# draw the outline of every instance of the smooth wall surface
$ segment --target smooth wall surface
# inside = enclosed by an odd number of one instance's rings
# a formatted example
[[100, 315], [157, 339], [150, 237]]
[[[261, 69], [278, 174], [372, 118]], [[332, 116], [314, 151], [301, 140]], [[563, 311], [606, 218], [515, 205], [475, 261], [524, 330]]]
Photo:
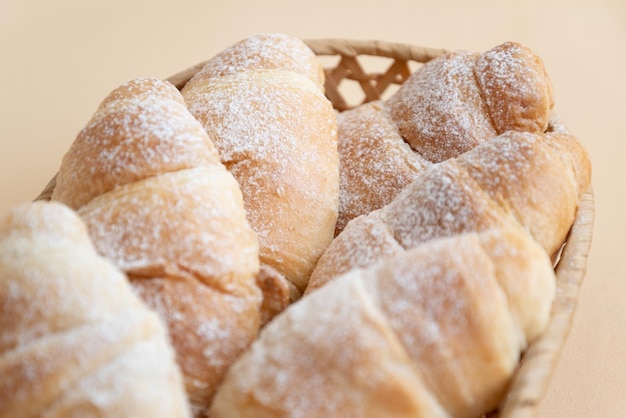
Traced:
[[256, 32], [284, 32], [303, 38], [329, 37], [394, 41], [434, 47], [483, 51], [509, 39], [529, 46], [542, 57], [554, 84], [557, 112], [588, 149], [592, 157], [596, 215], [593, 247], [573, 329], [541, 409], [541, 417], [626, 417], [626, 307], [626, 271], [623, 246], [626, 178], [626, 130], [624, 98], [626, 94], [626, 4], [621, 0], [572, 1], [558, 0], [477, 0], [471, 1], [329, 0], [300, 2], [283, 0], [163, 1], [113, 0], [98, 2], [71, 0], [0, 0], [0, 213], [15, 204], [34, 199], [56, 171], [67, 148], [107, 93], [118, 85], [139, 76], [166, 77], [207, 58], [236, 41]]

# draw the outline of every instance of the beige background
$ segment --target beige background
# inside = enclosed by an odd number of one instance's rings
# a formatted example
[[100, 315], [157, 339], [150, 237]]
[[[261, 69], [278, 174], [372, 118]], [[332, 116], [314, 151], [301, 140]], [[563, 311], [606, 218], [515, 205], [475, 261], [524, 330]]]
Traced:
[[0, 0], [0, 213], [15, 204], [33, 199], [57, 169], [63, 154], [104, 96], [118, 85], [135, 77], [150, 76], [165, 77], [207, 58], [237, 40], [257, 32], [284, 32], [303, 38], [335, 37], [394, 41], [452, 49], [484, 50], [510, 39], [526, 44], [543, 58], [554, 83], [557, 111], [589, 150], [592, 158], [596, 209], [594, 241], [574, 326], [540, 413], [542, 417], [626, 417], [626, 306], [624, 302], [626, 262], [623, 251], [626, 167], [625, 125], [626, 7], [622, 0], [568, 1], [551, 0], [491, 1], [410, 1], [388, 0], [290, 2], [282, 0], [245, 1], [112, 0], [95, 3], [82, 0]]

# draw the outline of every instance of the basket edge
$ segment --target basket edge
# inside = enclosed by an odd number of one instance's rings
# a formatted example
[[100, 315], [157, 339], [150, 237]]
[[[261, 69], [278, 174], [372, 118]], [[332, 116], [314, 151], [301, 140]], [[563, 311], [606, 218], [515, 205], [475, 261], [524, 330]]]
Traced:
[[536, 416], [538, 406], [545, 396], [549, 384], [559, 360], [559, 354], [566, 342], [572, 328], [581, 286], [587, 270], [587, 261], [592, 244], [595, 207], [593, 189], [591, 185], [581, 198], [577, 211], [575, 220], [566, 239], [562, 255], [556, 269], [557, 293], [552, 306], [551, 318], [548, 327], [536, 342], [532, 344], [525, 355], [514, 378], [513, 383], [500, 409], [499, 418], [530, 418]]
[[398, 42], [391, 42], [376, 40], [362, 40], [330, 38], [321, 38], [319, 39], [303, 39], [303, 41], [317, 56], [328, 55], [343, 55], [353, 57], [360, 55], [368, 55], [407, 60], [424, 63], [447, 53], [451, 51], [441, 48], [424, 47]]

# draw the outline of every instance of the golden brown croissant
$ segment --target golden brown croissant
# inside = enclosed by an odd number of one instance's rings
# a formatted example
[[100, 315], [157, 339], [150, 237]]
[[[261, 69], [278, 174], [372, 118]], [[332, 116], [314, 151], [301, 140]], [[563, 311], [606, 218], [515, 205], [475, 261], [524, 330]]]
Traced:
[[513, 224], [526, 229], [548, 255], [552, 256], [560, 248], [575, 217], [577, 205], [590, 183], [590, 165], [587, 153], [576, 138], [569, 134], [561, 124], [555, 121], [551, 132], [535, 134], [511, 131], [483, 143], [459, 157], [432, 166], [425, 170], [388, 205], [367, 215], [353, 219], [331, 244], [318, 263], [311, 277], [307, 293], [319, 287], [337, 275], [356, 267], [366, 267], [404, 248], [409, 248], [429, 240]]
[[159, 313], [166, 323], [182, 369], [188, 394], [196, 412], [205, 409], [227, 368], [256, 336], [259, 328], [261, 293], [254, 281], [259, 269], [257, 236], [248, 224], [238, 183], [220, 162], [215, 148], [200, 124], [189, 112], [179, 91], [167, 82], [149, 78], [134, 80], [114, 90], [103, 102], [87, 125], [80, 133], [63, 159], [52, 198], [70, 204], [84, 220], [97, 250], [126, 272], [137, 292], [148, 305]]
[[259, 236], [261, 265], [265, 266], [265, 275], [283, 277], [291, 288], [292, 299], [296, 299], [304, 289], [317, 260], [333, 238], [338, 208], [339, 167], [337, 147], [336, 115], [323, 93], [323, 70], [314, 54], [301, 40], [280, 34], [258, 34], [243, 40], [214, 57], [181, 90], [192, 113], [203, 125], [218, 150], [221, 160], [240, 183], [250, 224]]
[[270, 323], [255, 342], [230, 369], [213, 402], [210, 417], [345, 417], [477, 417], [497, 406], [505, 391], [525, 346], [545, 326], [555, 289], [554, 273], [549, 259], [543, 250], [519, 228], [502, 227], [448, 238], [432, 240], [397, 254], [367, 269], [354, 269], [303, 298]]
[[547, 127], [550, 110], [553, 106], [552, 86], [541, 59], [525, 46], [512, 42], [507, 42], [481, 54], [465, 51], [451, 52], [427, 63], [419, 69], [386, 101], [386, 105], [402, 136], [412, 147], [428, 160], [438, 162], [458, 156], [482, 142], [510, 130], [529, 132], [543, 132]]
[[114, 265], [97, 254], [79, 217], [63, 204], [37, 202], [16, 207], [0, 219], [0, 412], [0, 417], [190, 417], [181, 375], [164, 327], [156, 315], [148, 310], [132, 291], [127, 279]]

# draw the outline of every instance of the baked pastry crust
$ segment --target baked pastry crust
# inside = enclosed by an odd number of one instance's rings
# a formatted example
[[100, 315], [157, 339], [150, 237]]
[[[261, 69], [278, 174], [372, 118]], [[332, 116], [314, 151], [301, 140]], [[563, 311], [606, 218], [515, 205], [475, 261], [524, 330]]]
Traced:
[[303, 298], [271, 322], [257, 340], [231, 368], [211, 407], [211, 417], [318, 417], [329, 416], [382, 417], [389, 416], [414, 417], [475, 417], [496, 407], [506, 389], [523, 349], [546, 323], [555, 289], [554, 273], [548, 256], [520, 228], [497, 228], [429, 241], [395, 255], [365, 269], [353, 269]]
[[125, 275], [110, 262], [96, 253], [85, 226], [74, 212], [61, 203], [38, 202], [16, 206], [0, 218], [0, 327], [0, 417], [44, 416], [67, 417], [83, 416], [190, 417], [181, 374], [165, 329], [158, 317], [147, 308], [132, 291]]
[[192, 114], [200, 121], [218, 150], [221, 161], [238, 181], [243, 194], [248, 220], [259, 236], [261, 264], [267, 265], [284, 277], [290, 286], [302, 292], [318, 259], [332, 240], [338, 211], [339, 175], [336, 116], [331, 104], [323, 93], [323, 70], [312, 51], [301, 40], [280, 34], [259, 34], [241, 41], [214, 57], [181, 90]]
[[227, 368], [256, 337], [260, 324], [261, 293], [255, 282], [259, 270], [258, 239], [247, 220], [240, 189], [234, 178], [220, 162], [215, 148], [202, 127], [189, 112], [181, 94], [172, 84], [149, 78], [130, 81], [111, 92], [76, 139], [63, 159], [52, 198], [73, 206], [84, 221], [99, 253], [110, 259], [128, 275], [134, 288], [147, 304], [156, 311], [167, 325], [185, 380], [187, 392], [195, 412], [200, 413], [206, 409]]
[[429, 161], [438, 162], [459, 156], [477, 145], [509, 130], [532, 132], [543, 132], [547, 127], [550, 111], [554, 104], [551, 83], [541, 59], [528, 48], [518, 43], [507, 42], [481, 54], [467, 51], [455, 51], [428, 62], [404, 82], [401, 87], [386, 103], [392, 116], [405, 140], [418, 152]]
[[339, 212], [334, 235], [339, 234], [350, 220], [380, 208], [393, 200], [401, 190], [405, 187], [431, 163], [410, 148], [401, 136], [395, 123], [391, 118], [382, 101], [374, 101], [340, 113], [338, 117], [338, 148], [340, 159], [340, 177]]

